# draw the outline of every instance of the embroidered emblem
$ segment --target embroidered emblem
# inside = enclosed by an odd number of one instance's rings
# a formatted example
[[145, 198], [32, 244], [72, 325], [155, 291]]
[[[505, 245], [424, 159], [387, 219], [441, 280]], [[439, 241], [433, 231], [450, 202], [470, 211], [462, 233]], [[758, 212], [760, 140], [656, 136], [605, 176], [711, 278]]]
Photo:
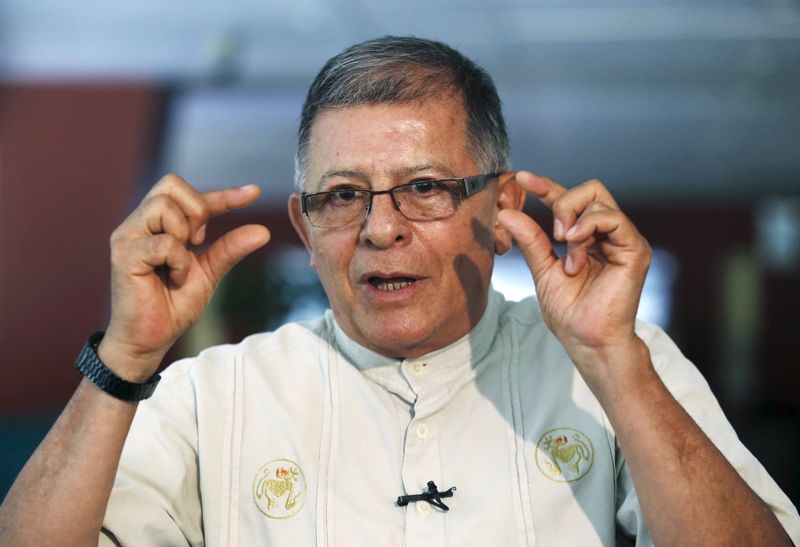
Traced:
[[586, 475], [592, 467], [594, 459], [594, 449], [590, 439], [580, 431], [570, 428], [556, 428], [545, 432], [537, 444], [535, 451], [535, 458], [537, 466], [546, 477], [557, 482], [574, 482]]
[[286, 459], [276, 459], [264, 465], [256, 475], [253, 484], [253, 499], [258, 509], [269, 518], [284, 519], [294, 516], [302, 509], [306, 498], [306, 483], [305, 478], [298, 464]]

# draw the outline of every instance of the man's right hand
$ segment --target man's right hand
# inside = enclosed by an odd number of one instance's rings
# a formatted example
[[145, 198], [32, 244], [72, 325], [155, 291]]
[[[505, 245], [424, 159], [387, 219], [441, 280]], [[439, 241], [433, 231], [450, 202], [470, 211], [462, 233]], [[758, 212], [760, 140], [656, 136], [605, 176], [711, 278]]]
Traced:
[[[139, 206], [111, 235], [112, 289], [111, 322], [97, 352], [103, 362], [119, 376], [133, 382], [142, 383], [154, 373], [169, 348], [199, 317], [225, 273], [246, 255], [267, 243], [270, 234], [265, 227], [257, 225], [242, 226], [230, 231], [211, 244], [202, 254], [195, 255], [190, 247], [204, 244], [207, 221], [212, 217], [252, 203], [260, 193], [256, 185], [200, 193], [178, 176], [168, 175], [156, 184]], [[96, 545], [121, 455], [137, 406], [107, 395], [85, 378], [53, 427], [21, 471], [0, 508], [0, 545], [44, 545], [56, 542], [61, 545]]]
[[167, 351], [176, 340], [196, 322], [222, 278], [234, 264], [269, 241], [270, 233], [263, 225], [247, 225], [231, 230], [212, 243], [202, 254], [195, 254], [189, 247], [203, 244], [206, 234], [206, 225], [211, 217], [251, 204], [260, 194], [256, 185], [200, 193], [179, 176], [167, 175], [154, 186], [141, 203], [111, 235], [111, 320], [105, 336], [98, 349], [101, 360], [120, 377], [136, 383], [145, 382], [154, 374]]

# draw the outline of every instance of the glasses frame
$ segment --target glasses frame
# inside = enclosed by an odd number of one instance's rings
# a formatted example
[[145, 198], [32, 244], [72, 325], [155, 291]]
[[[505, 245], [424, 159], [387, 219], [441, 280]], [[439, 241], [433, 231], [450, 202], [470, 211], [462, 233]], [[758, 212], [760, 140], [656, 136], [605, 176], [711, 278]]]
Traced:
[[[363, 222], [370, 214], [373, 200], [376, 195], [391, 194], [393, 206], [407, 219], [413, 221], [421, 221], [421, 219], [410, 219], [400, 207], [395, 195], [395, 191], [423, 183], [458, 182], [460, 193], [462, 201], [486, 188], [491, 181], [499, 177], [502, 173], [487, 173], [468, 177], [424, 180], [401, 184], [386, 190], [376, 190], [357, 188], [348, 188], [348, 190], [355, 190], [369, 193], [369, 200], [366, 205], [364, 215], [359, 222]], [[301, 212], [308, 218], [310, 224], [316, 228], [327, 228], [318, 226], [312, 222], [307, 206], [307, 199], [315, 196], [335, 194], [337, 190], [311, 193], [301, 192], [300, 197]], [[327, 227], [329, 229], [343, 228], [357, 224], [356, 220], [341, 226]], [[460, 201], [453, 214], [460, 208]], [[429, 220], [440, 220], [447, 217]]]

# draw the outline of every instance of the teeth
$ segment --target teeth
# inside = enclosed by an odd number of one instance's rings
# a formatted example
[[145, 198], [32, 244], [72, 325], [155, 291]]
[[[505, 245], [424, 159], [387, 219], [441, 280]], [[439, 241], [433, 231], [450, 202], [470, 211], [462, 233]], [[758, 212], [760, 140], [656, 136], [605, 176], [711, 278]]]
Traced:
[[379, 290], [385, 291], [389, 291], [389, 292], [401, 289], [410, 285], [414, 282], [412, 281], [390, 282], [380, 281], [374, 286]]

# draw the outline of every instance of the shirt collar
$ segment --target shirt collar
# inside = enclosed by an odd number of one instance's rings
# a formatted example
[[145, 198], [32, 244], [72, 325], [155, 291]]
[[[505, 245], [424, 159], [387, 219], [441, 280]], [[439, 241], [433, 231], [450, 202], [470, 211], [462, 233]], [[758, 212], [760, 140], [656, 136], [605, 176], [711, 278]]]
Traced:
[[[384, 356], [363, 346], [350, 338], [335, 321], [331, 312], [327, 311], [327, 319], [333, 323], [335, 342], [342, 355], [365, 374], [375, 381], [384, 385], [402, 383], [409, 385], [415, 393], [424, 388], [431, 388], [455, 382], [460, 378], [476, 376], [476, 367], [484, 358], [490, 349], [497, 333], [501, 310], [504, 302], [503, 297], [494, 290], [490, 290], [487, 305], [482, 317], [476, 325], [469, 333], [445, 347], [414, 359], [401, 359]], [[425, 366], [425, 375], [415, 376], [413, 383], [402, 369], [415, 366]]]

